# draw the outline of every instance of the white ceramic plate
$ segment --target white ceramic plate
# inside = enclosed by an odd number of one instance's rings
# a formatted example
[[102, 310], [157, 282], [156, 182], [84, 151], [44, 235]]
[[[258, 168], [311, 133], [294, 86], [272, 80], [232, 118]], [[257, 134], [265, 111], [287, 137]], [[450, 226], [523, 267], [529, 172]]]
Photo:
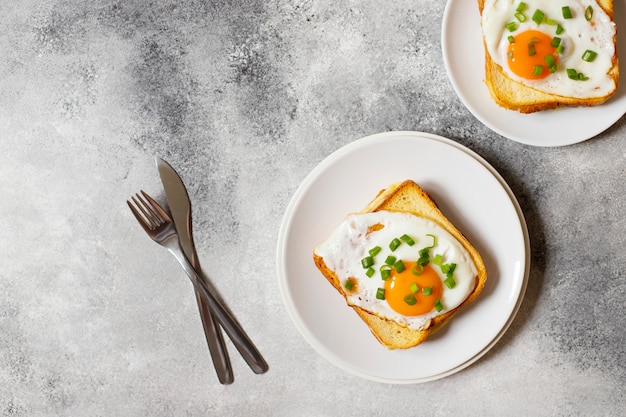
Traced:
[[[621, 82], [615, 95], [602, 105], [589, 108], [569, 108], [525, 114], [501, 108], [492, 99], [484, 82], [484, 53], [478, 6], [476, 1], [460, 0], [448, 0], [444, 13], [442, 32], [442, 46], [445, 67], [453, 87], [463, 103], [478, 120], [497, 133], [515, 141], [530, 145], [545, 147], [570, 145], [592, 138], [610, 127], [626, 113], [626, 82]], [[622, 1], [614, 1], [614, 11], [618, 32], [618, 55], [621, 59], [620, 65], [622, 74], [626, 59], [626, 3]]]
[[[368, 379], [391, 383], [417, 383], [441, 378], [465, 368], [486, 353], [506, 330], [517, 311], [525, 290], [529, 267], [529, 245], [526, 226], [519, 205], [506, 183], [490, 165], [475, 153], [451, 140], [430, 134], [415, 132], [388, 132], [360, 139], [338, 150], [328, 157], [309, 174], [297, 190], [287, 208], [280, 230], [277, 248], [277, 266], [280, 289], [288, 311], [301, 334], [320, 354], [338, 367]], [[406, 179], [414, 179], [428, 192], [447, 216], [468, 238], [483, 256], [488, 272], [488, 279], [485, 288], [477, 300], [459, 312], [451, 322], [426, 342], [412, 349], [391, 351], [380, 345], [364, 323], [315, 267], [312, 258], [313, 248], [327, 238], [348, 213], [360, 210], [383, 188]]]

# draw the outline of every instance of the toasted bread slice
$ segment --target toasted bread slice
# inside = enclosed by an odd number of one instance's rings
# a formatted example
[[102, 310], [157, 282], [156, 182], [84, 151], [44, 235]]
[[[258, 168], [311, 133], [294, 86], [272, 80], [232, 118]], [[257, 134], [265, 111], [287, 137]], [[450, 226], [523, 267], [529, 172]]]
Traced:
[[[408, 212], [434, 221], [450, 233], [468, 252], [476, 268], [475, 286], [472, 292], [458, 307], [430, 320], [430, 324], [422, 330], [416, 330], [406, 327], [395, 322], [372, 314], [357, 306], [351, 306], [367, 325], [376, 338], [385, 346], [390, 349], [406, 349], [419, 345], [451, 319], [458, 310], [475, 299], [484, 287], [487, 277], [487, 273], [483, 260], [478, 252], [455, 226], [448, 220], [422, 188], [411, 179], [400, 183], [396, 183], [381, 191], [360, 213], [374, 212], [382, 210]], [[317, 267], [333, 286], [343, 295], [340, 279], [334, 272], [328, 268], [323, 258], [314, 253], [313, 258]]]
[[[525, 114], [562, 107], [573, 106], [595, 106], [603, 103], [611, 97], [617, 91], [619, 79], [619, 69], [617, 53], [617, 48], [613, 60], [613, 64], [608, 73], [615, 83], [615, 88], [610, 92], [602, 96], [577, 98], [546, 93], [535, 89], [510, 78], [492, 58], [485, 43], [484, 47], [485, 53], [485, 83], [493, 99], [499, 106], [511, 110], [515, 110]], [[610, 18], [614, 21], [613, 0], [597, 0], [598, 5], [605, 11]], [[485, 0], [477, 0], [481, 17], [484, 9]], [[613, 44], [616, 45], [616, 35], [613, 39]]]

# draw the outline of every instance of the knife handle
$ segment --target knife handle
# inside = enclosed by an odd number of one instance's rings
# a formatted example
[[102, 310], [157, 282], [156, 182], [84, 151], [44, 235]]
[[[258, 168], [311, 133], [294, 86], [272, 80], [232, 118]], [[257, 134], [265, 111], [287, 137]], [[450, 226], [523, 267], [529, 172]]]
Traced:
[[270, 368], [259, 351], [238, 322], [213, 295], [207, 285], [198, 274], [185, 255], [181, 248], [177, 238], [172, 240], [163, 242], [179, 262], [188, 275], [195, 287], [209, 307], [212, 314], [214, 314], [222, 327], [231, 339], [233, 343], [244, 359], [255, 373], [260, 374], [265, 372]]
[[218, 322], [215, 316], [211, 313], [209, 308], [203, 300], [200, 292], [196, 290], [195, 293], [201, 319], [212, 360], [215, 369], [220, 383], [226, 385], [233, 383], [234, 376], [228, 354]]

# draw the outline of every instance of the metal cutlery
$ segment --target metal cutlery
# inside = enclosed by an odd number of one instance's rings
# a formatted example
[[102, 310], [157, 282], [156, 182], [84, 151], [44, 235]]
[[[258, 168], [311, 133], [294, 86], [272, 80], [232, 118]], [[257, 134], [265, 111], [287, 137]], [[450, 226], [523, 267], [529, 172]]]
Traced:
[[[204, 279], [193, 241], [192, 228], [192, 216], [191, 203], [185, 186], [178, 174], [166, 161], [157, 158], [156, 163], [164, 190], [171, 215], [178, 234], [180, 245], [185, 255], [200, 277]], [[215, 316], [202, 298], [200, 292], [196, 290], [196, 298], [206, 339], [214, 366], [220, 383], [229, 384], [234, 381], [234, 376], [222, 334]]]
[[200, 277], [185, 255], [180, 245], [179, 238], [174, 223], [168, 214], [146, 193], [142, 191], [132, 197], [132, 201], [127, 201], [129, 207], [136, 218], [148, 235], [156, 242], [168, 249], [175, 257], [188, 275], [204, 301], [215, 315], [221, 325], [231, 339], [233, 343], [244, 359], [255, 373], [264, 373], [270, 368], [258, 350], [237, 321], [213, 295], [207, 285]]

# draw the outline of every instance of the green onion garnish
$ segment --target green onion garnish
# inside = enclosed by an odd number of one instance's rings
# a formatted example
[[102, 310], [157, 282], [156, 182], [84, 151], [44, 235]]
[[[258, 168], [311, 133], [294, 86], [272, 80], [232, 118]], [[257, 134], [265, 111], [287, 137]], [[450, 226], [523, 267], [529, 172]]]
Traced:
[[525, 15], [522, 13], [518, 12], [514, 14], [514, 15], [519, 22], [521, 23], [526, 21], [527, 19], [526, 15]]
[[361, 261], [362, 267], [365, 269], [371, 267], [373, 264], [374, 266], [374, 261], [372, 257], [370, 256], [365, 256]]
[[555, 66], [555, 59], [553, 55], [547, 55], [544, 59], [549, 69]]
[[387, 265], [383, 265], [380, 269], [381, 275], [381, 279], [384, 281], [391, 279], [391, 266]]
[[522, 12], [527, 9], [527, 4], [524, 2], [520, 2], [516, 9], [516, 12]]
[[561, 43], [561, 41], [562, 39], [558, 37], [553, 37], [551, 42], [551, 46], [555, 48], [559, 46]]
[[438, 297], [435, 301], [434, 305], [437, 312], [439, 312], [443, 310], [443, 306], [439, 298]]
[[593, 51], [589, 50], [587, 50], [583, 53], [582, 58], [583, 60], [587, 62], [591, 62], [594, 61], [597, 56], [597, 53]]
[[344, 285], [344, 286], [347, 290], [352, 291], [353, 287], [353, 285], [352, 281], [348, 280], [347, 279]]
[[391, 251], [394, 251], [400, 246], [401, 242], [398, 238], [395, 238], [390, 242], [389, 247]]
[[589, 79], [589, 78], [582, 73], [580, 73], [574, 69], [570, 68], [569, 67], [566, 71], [569, 78], [573, 80], [580, 81], [585, 81]]
[[410, 246], [412, 246], [416, 243], [415, 242], [411, 237], [406, 234], [403, 235], [399, 238]]
[[511, 35], [510, 34], [507, 38], [509, 42], [509, 43], [513, 44], [514, 42], [514, 37]]
[[412, 283], [410, 287], [410, 289], [411, 293], [415, 294], [419, 292], [419, 288], [417, 284], [416, 283]]
[[381, 252], [382, 248], [379, 246], [375, 246], [375, 247], [369, 250], [369, 255], [373, 257], [374, 256]]
[[441, 255], [439, 254], [435, 255], [435, 256], [433, 260], [433, 263], [438, 266], [440, 266], [442, 265], [443, 259]]
[[559, 23], [555, 20], [550, 18], [546, 18], [545, 23], [552, 26], [556, 25]]
[[570, 19], [573, 17], [572, 12], [569, 6], [566, 6], [562, 7], [562, 14], [564, 19]]
[[449, 277], [444, 280], [444, 284], [449, 288], [451, 289], [455, 287], [456, 283], [456, 282], [453, 277]]
[[558, 35], [564, 32], [564, 28], [559, 24], [558, 23], [555, 33]]
[[406, 268], [403, 261], [401, 260], [399, 260], [394, 263], [394, 267], [398, 273], [399, 273], [403, 272]]
[[528, 56], [532, 56], [536, 55], [537, 51], [536, 53], [535, 43], [534, 42], [530, 42], [528, 45]]
[[375, 271], [374, 268], [370, 268], [372, 267], [368, 268], [366, 272], [366, 276], [370, 278], [374, 275]]
[[558, 54], [562, 54], [564, 50], [564, 46], [562, 44], [560, 45], [556, 48], [556, 50]]
[[532, 19], [535, 23], [540, 24], [543, 22], [545, 15], [541, 10], [537, 9], [534, 13], [532, 17]]
[[417, 300], [413, 294], [407, 294], [404, 298], [405, 303], [412, 306], [413, 304], [414, 306], [417, 302]]
[[586, 20], [589, 21], [592, 19], [593, 15], [593, 10], [592, 6], [588, 6], [585, 11], [585, 13], [584, 15]]
[[383, 288], [378, 288], [376, 292], [376, 299], [383, 300], [385, 299], [385, 289]]
[[385, 263], [387, 265], [393, 265], [396, 261], [398, 259], [394, 256], [393, 255], [390, 255], [386, 258]]
[[542, 74], [543, 70], [543, 66], [539, 65], [537, 65], [533, 68], [532, 75], [535, 76], [539, 76]]
[[424, 287], [422, 290], [423, 295], [427, 296], [432, 294], [432, 287]]
[[433, 242], [431, 246], [430, 246], [426, 248], [430, 249], [436, 246], [437, 242], [437, 239], [435, 235], [431, 234], [426, 234], [426, 236], [429, 236], [433, 238]]
[[516, 30], [517, 28], [518, 27], [516, 22], [510, 22], [506, 24], [505, 27], [509, 32], [512, 32]]

